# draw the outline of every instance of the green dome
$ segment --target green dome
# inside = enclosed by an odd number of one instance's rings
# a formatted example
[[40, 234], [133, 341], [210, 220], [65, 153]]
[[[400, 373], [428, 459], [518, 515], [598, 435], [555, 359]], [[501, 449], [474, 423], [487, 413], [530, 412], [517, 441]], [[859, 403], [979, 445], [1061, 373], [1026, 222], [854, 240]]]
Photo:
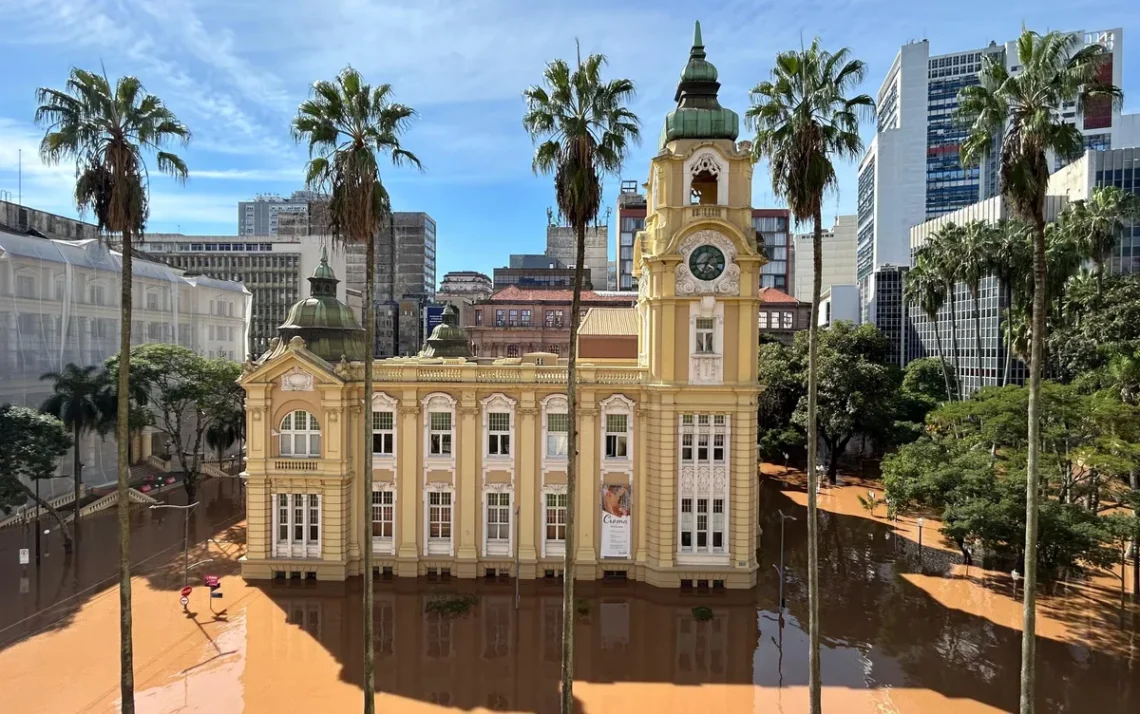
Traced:
[[719, 86], [716, 67], [706, 60], [699, 22], [697, 21], [689, 60], [681, 74], [681, 78], [675, 96], [678, 107], [667, 115], [660, 139], [660, 147], [675, 139], [724, 139], [735, 140], [739, 134], [739, 116], [733, 111], [720, 106], [717, 96]]
[[446, 358], [471, 357], [470, 343], [466, 331], [458, 325], [458, 314], [453, 305], [449, 304], [443, 310], [441, 324], [437, 325], [428, 339], [425, 347], [420, 354], [424, 357], [439, 357]]
[[336, 287], [339, 282], [327, 260], [327, 251], [323, 249], [320, 263], [310, 278], [310, 297], [297, 302], [291, 307], [286, 320], [278, 329], [279, 336], [285, 344], [295, 335], [299, 335], [305, 340], [306, 349], [329, 362], [339, 362], [343, 357], [350, 361], [364, 360], [367, 349], [365, 331], [349, 307], [336, 298]]

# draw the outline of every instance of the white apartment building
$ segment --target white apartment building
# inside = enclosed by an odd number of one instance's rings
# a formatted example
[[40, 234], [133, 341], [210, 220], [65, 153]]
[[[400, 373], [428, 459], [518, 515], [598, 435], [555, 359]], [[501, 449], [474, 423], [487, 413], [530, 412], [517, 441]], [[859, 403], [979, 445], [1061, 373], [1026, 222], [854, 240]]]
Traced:
[[[856, 280], [857, 215], [836, 216], [833, 227], [822, 232], [821, 294], [831, 286], [855, 286]], [[813, 253], [813, 236], [810, 232], [794, 236], [794, 253], [797, 257], [794, 264], [794, 296], [809, 303], [812, 295], [814, 272]]]
[[[42, 374], [59, 371], [70, 362], [81, 366], [100, 365], [119, 350], [121, 255], [94, 239], [72, 241], [43, 238], [0, 229], [0, 401], [38, 408], [51, 392], [51, 383], [39, 380]], [[245, 359], [251, 293], [239, 283], [202, 276], [187, 277], [182, 271], [136, 257], [133, 266], [132, 344], [162, 343], [180, 344], [204, 356], [240, 360]], [[84, 466], [84, 481], [92, 485], [115, 479], [115, 439], [87, 435], [80, 444]], [[71, 457], [63, 458], [60, 465], [62, 475], [71, 478]], [[54, 480], [44, 486], [46, 491], [68, 488], [66, 482]]]

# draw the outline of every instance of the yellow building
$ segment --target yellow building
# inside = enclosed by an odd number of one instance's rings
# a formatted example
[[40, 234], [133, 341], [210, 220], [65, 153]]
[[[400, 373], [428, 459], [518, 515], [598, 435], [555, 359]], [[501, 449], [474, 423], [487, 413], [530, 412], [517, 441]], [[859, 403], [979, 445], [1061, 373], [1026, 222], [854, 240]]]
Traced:
[[[305, 576], [338, 580], [360, 573], [363, 548], [373, 548], [375, 567], [402, 577], [438, 573], [463, 578], [515, 571], [524, 579], [556, 575], [562, 570], [565, 537], [567, 401], [565, 360], [543, 353], [498, 360], [472, 359], [451, 311], [419, 357], [376, 361], [374, 394], [363, 395], [363, 332], [349, 309], [335, 299], [335, 278], [325, 263], [311, 279], [313, 297], [295, 305], [275, 344], [258, 362], [248, 364], [241, 382], [247, 393], [248, 552], [241, 569], [246, 578]], [[748, 588], [756, 583], [758, 493], [756, 448], [759, 275], [764, 259], [757, 253], [751, 225], [751, 161], [747, 143], [736, 144], [739, 118], [717, 102], [716, 69], [706, 61], [699, 28], [646, 183], [648, 218], [634, 248], [639, 302], [626, 312], [611, 308], [586, 315], [580, 348], [577, 575], [582, 579], [622, 576], [669, 588], [686, 584]], [[372, 493], [364, 493], [362, 469], [373, 469]], [[371, 422], [371, 444], [362, 443], [364, 418]]]

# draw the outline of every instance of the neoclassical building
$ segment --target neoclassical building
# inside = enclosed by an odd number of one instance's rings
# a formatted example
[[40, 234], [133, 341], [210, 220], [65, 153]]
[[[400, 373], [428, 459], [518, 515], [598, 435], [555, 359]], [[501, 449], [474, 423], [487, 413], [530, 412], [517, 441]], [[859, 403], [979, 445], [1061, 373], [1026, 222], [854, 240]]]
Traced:
[[[635, 240], [638, 301], [634, 308], [601, 308], [586, 316], [590, 339], [580, 340], [579, 403], [575, 416], [567, 413], [565, 358], [547, 352], [492, 359], [471, 356], [467, 338], [450, 308], [418, 357], [378, 360], [374, 367], [374, 392], [363, 394], [363, 331], [352, 312], [336, 299], [336, 278], [325, 264], [310, 278], [313, 296], [295, 305], [269, 352], [247, 366], [241, 382], [247, 393], [248, 551], [241, 568], [246, 578], [303, 577], [338, 580], [360, 573], [363, 549], [372, 548], [376, 570], [407, 578], [436, 572], [464, 579], [508, 572], [526, 579], [556, 576], [562, 571], [566, 537], [568, 419], [576, 418], [580, 430], [577, 491], [577, 574], [582, 579], [623, 577], [669, 588], [686, 584], [746, 588], [756, 584], [758, 525], [756, 436], [758, 319], [761, 258], [752, 236], [750, 147], [737, 141], [739, 116], [718, 104], [717, 70], [706, 61], [699, 29], [648, 173], [646, 227]], [[366, 493], [361, 475], [371, 469], [372, 491]]]

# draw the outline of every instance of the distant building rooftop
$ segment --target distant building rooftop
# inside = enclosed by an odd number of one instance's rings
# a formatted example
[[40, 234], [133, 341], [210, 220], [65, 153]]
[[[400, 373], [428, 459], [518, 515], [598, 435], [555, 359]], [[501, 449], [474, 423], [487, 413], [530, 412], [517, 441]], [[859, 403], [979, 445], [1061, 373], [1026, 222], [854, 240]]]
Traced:
[[762, 303], [775, 304], [787, 304], [792, 305], [801, 303], [801, 301], [775, 288], [769, 287], [765, 287], [760, 289], [760, 299]]
[[589, 309], [579, 328], [578, 335], [596, 336], [637, 336], [637, 311], [633, 308], [622, 308], [594, 307]]

